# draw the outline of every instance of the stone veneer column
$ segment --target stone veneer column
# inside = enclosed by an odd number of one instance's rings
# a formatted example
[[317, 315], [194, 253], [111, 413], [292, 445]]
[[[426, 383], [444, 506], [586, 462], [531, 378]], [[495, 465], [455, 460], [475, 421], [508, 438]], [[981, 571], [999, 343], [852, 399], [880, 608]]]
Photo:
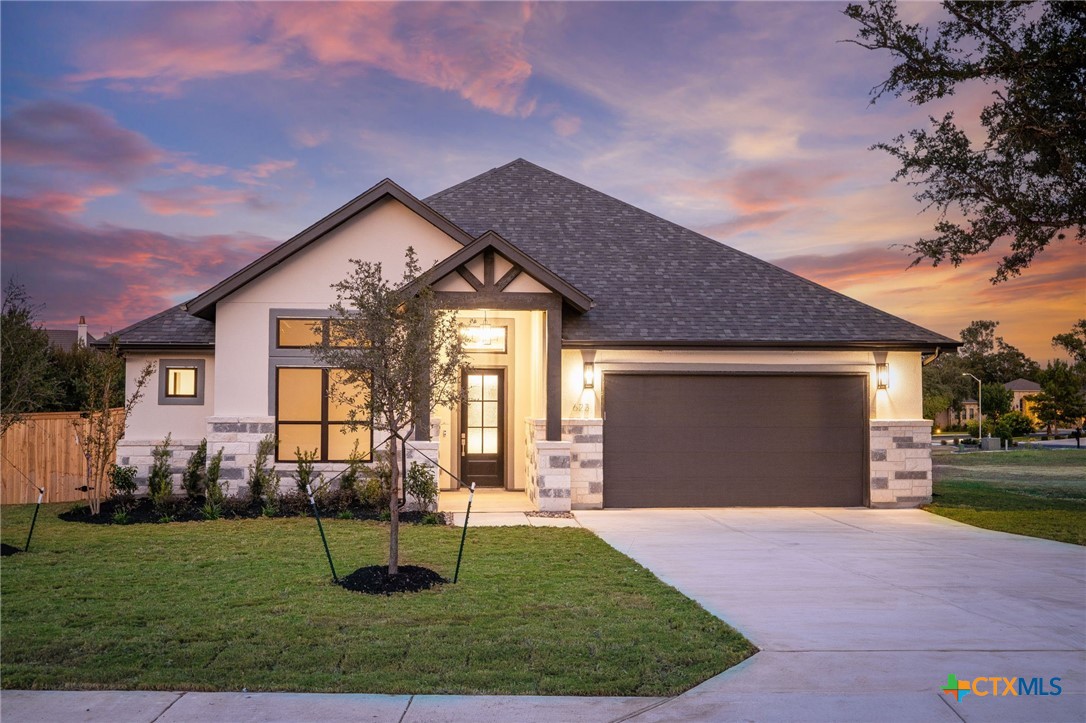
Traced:
[[870, 420], [870, 503], [872, 507], [914, 507], [931, 502], [932, 493], [931, 428], [932, 422], [928, 420]]
[[562, 439], [571, 443], [570, 462], [571, 509], [602, 509], [603, 502], [603, 420], [599, 418], [562, 419]]
[[539, 511], [568, 512], [571, 508], [570, 441], [546, 441], [546, 420], [528, 420], [526, 422], [526, 494]]

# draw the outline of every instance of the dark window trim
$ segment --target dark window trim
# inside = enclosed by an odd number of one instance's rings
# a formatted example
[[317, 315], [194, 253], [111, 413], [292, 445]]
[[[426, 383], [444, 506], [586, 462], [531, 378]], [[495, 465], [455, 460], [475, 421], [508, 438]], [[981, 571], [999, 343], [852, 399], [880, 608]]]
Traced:
[[[205, 396], [205, 381], [206, 359], [159, 358], [158, 364], [158, 404], [163, 406], [170, 405], [203, 405]], [[190, 396], [167, 395], [167, 388], [168, 375], [166, 371], [171, 368], [195, 369], [196, 373], [195, 394]]]
[[[280, 424], [320, 426], [321, 455], [314, 462], [327, 463], [349, 463], [349, 459], [328, 459], [330, 425], [349, 425], [351, 420], [329, 419], [329, 406], [330, 368], [311, 365], [296, 365], [284, 364], [276, 366], [273, 378], [275, 391], [274, 411], [276, 430], [276, 440], [280, 439], [279, 428]], [[279, 413], [279, 398], [278, 394], [279, 382], [279, 374], [282, 369], [315, 369], [321, 371], [321, 421], [283, 419]], [[358, 427], [368, 427], [370, 435], [371, 449], [364, 451], [362, 462], [368, 464], [372, 462], [372, 443], [373, 431], [372, 408], [368, 419], [358, 421]], [[281, 463], [297, 462], [296, 457], [285, 459], [279, 457], [279, 447], [277, 443], [275, 461]]]

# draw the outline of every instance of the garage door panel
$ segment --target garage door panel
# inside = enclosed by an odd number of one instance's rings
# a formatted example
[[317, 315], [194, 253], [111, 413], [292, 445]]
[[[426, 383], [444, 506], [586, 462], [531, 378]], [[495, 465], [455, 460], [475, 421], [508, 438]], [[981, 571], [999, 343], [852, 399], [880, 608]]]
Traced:
[[862, 376], [747, 375], [612, 375], [605, 377], [604, 470], [604, 504], [611, 507], [776, 505], [808, 506], [862, 504], [866, 462], [866, 389]]

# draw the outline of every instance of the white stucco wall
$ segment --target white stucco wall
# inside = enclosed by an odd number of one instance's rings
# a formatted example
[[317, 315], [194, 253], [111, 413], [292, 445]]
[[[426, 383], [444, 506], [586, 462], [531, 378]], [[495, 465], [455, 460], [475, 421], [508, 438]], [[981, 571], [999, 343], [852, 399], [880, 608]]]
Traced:
[[216, 313], [216, 350], [219, 363], [215, 413], [219, 416], [256, 416], [269, 414], [268, 388], [269, 312], [272, 308], [325, 309], [336, 299], [330, 284], [343, 280], [350, 268], [349, 258], [382, 263], [386, 279], [399, 280], [402, 274], [404, 248], [414, 246], [423, 269], [461, 248], [460, 244], [395, 200], [387, 199], [372, 206], [277, 267], [218, 303]]
[[[174, 440], [199, 440], [206, 435], [206, 417], [212, 415], [216, 375], [214, 354], [174, 353], [126, 354], [126, 397], [131, 394], [140, 372], [147, 362], [155, 362], [155, 370], [144, 389], [142, 399], [134, 408], [129, 420], [125, 438], [131, 440], [162, 440], [169, 432]], [[159, 404], [160, 369], [159, 362], [164, 359], [203, 359], [205, 365], [204, 394], [204, 405]]]
[[563, 350], [563, 367], [562, 416], [568, 418], [594, 418], [599, 416], [603, 374], [609, 371], [691, 371], [744, 372], [759, 371], [782, 372], [862, 372], [870, 375], [869, 387], [871, 419], [916, 420], [922, 416], [921, 360], [919, 352], [892, 352], [887, 355], [890, 374], [889, 388], [884, 391], [877, 390], [875, 376], [875, 354], [865, 351], [713, 350], [603, 350], [593, 352], [597, 383], [592, 391], [583, 388], [583, 365], [586, 356], [581, 350]]

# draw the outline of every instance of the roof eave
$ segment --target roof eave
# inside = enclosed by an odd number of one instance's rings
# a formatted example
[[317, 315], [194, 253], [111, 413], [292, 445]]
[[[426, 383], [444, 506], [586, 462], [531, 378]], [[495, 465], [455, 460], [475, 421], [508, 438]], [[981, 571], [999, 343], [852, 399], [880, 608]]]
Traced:
[[866, 351], [900, 351], [932, 353], [939, 349], [946, 351], [957, 349], [962, 343], [949, 340], [944, 342], [900, 341], [833, 341], [731, 340], [657, 340], [645, 339], [601, 340], [563, 339], [562, 346], [569, 349], [664, 349], [672, 350], [685, 349], [801, 349], [815, 351], [861, 350]]
[[395, 199], [464, 246], [473, 242], [471, 235], [391, 180], [386, 178], [356, 198], [267, 253], [218, 284], [182, 305], [183, 310], [197, 317], [214, 320], [216, 303], [288, 259], [314, 241], [338, 227], [362, 211], [387, 197]]

